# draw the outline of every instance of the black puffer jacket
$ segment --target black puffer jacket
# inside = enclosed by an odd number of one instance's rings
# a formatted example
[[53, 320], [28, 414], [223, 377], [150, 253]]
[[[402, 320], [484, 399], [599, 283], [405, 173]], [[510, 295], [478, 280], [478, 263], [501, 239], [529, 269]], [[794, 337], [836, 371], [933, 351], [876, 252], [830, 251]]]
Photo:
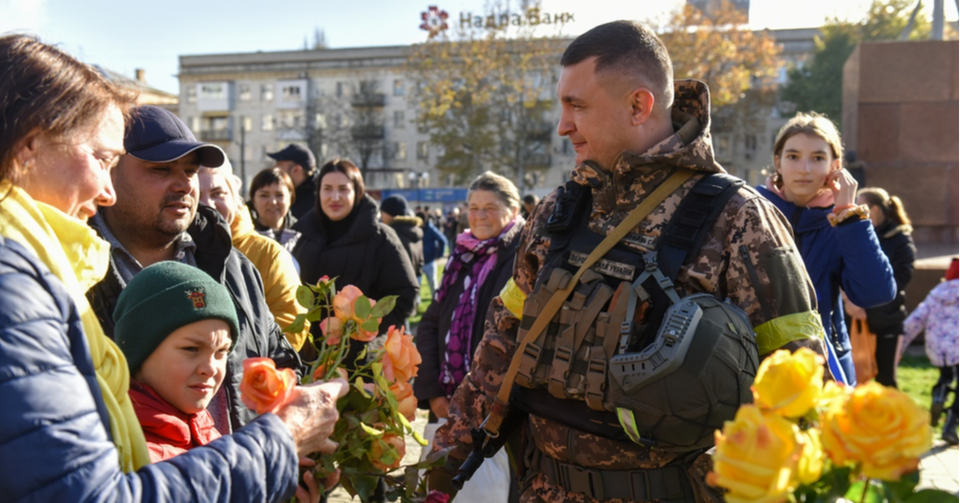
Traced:
[[[354, 210], [353, 223], [348, 232], [330, 243], [326, 229], [316, 211], [312, 211], [301, 218], [293, 228], [302, 234], [293, 254], [301, 266], [301, 280], [306, 284], [315, 284], [321, 276], [337, 277], [336, 283], [338, 290], [351, 283], [372, 299], [379, 299], [389, 295], [398, 295], [394, 310], [382, 319], [380, 333], [385, 333], [390, 325], [403, 326], [407, 318], [414, 313], [418, 300], [419, 284], [410, 261], [396, 232], [379, 220], [379, 211], [376, 202], [369, 196], [365, 196]], [[322, 338], [318, 322], [310, 328], [315, 338]], [[359, 348], [352, 348], [349, 359], [358, 352]]]
[[[242, 377], [242, 361], [251, 357], [271, 357], [278, 367], [291, 368], [302, 374], [300, 358], [285, 337], [266, 304], [263, 284], [260, 274], [249, 260], [233, 247], [229, 227], [216, 210], [200, 204], [195, 220], [187, 230], [196, 244], [195, 256], [197, 267], [222, 283], [230, 292], [236, 306], [241, 332], [236, 345], [229, 356], [224, 384], [227, 395], [231, 425], [234, 431], [256, 417], [256, 413], [241, 403], [239, 387]], [[106, 334], [112, 338], [115, 326], [112, 315], [124, 284], [116, 270], [111, 255], [111, 263], [106, 278], [86, 293]]]
[[425, 259], [423, 247], [423, 242], [424, 232], [421, 226], [423, 222], [419, 217], [396, 216], [390, 224], [398, 236], [411, 261], [416, 278], [421, 277]]
[[[417, 330], [415, 342], [423, 360], [414, 383], [414, 392], [420, 408], [429, 409], [429, 399], [446, 395], [439, 385], [440, 370], [446, 348], [445, 338], [450, 329], [454, 310], [464, 289], [463, 277], [470, 272], [468, 268], [463, 268], [442, 302], [433, 301], [423, 316]], [[524, 222], [521, 220], [512, 227], [501, 240], [498, 247], [496, 262], [491, 272], [479, 289], [471, 339], [470, 355], [474, 353], [484, 333], [484, 325], [489, 307], [493, 299], [497, 297], [511, 276]]]
[[908, 314], [905, 305], [905, 288], [913, 277], [916, 249], [910, 234], [911, 230], [910, 226], [899, 225], [888, 219], [876, 229], [881, 248], [889, 261], [893, 270], [897, 293], [895, 298], [891, 302], [874, 307], [866, 309], [868, 325], [872, 333], [879, 335], [901, 335], [903, 331], [903, 324]]

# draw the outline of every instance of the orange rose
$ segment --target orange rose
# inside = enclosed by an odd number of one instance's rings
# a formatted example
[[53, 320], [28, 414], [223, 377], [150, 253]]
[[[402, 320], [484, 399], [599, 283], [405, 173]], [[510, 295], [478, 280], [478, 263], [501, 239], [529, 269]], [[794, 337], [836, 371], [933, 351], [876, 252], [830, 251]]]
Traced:
[[385, 352], [383, 360], [383, 372], [388, 381], [407, 382], [418, 374], [418, 365], [423, 361], [410, 335], [404, 333], [404, 328], [391, 326], [388, 331], [386, 341], [384, 346]]
[[296, 375], [291, 368], [277, 369], [274, 362], [271, 358], [249, 358], [243, 361], [243, 373], [240, 387], [242, 403], [260, 414], [275, 412], [288, 401], [297, 383]]
[[[313, 378], [316, 382], [316, 380], [323, 380], [327, 372], [326, 365], [318, 365], [313, 374]], [[341, 378], [345, 380], [349, 380], [349, 376], [347, 370], [342, 367], [337, 367], [336, 371], [337, 373], [337, 377]]]
[[837, 400], [821, 415], [820, 421], [824, 450], [836, 464], [858, 463], [864, 476], [882, 480], [895, 481], [918, 468], [919, 457], [931, 447], [931, 429], [929, 425], [929, 414], [918, 406], [909, 396], [893, 388], [887, 388], [875, 382], [870, 382], [854, 389], [845, 401]]
[[328, 317], [320, 322], [320, 329], [324, 336], [324, 342], [330, 346], [335, 346], [339, 344], [342, 336], [343, 335], [344, 321], [336, 317]]
[[[356, 325], [357, 333], [351, 336], [353, 339], [364, 342], [372, 341], [377, 335], [377, 331], [367, 331], [362, 328], [361, 324], [368, 320], [359, 318], [355, 311], [355, 306], [358, 298], [364, 295], [360, 289], [353, 285], [347, 285], [335, 295], [333, 301], [334, 315], [345, 323], [352, 320]], [[368, 299], [372, 308], [376, 304], [376, 300]]]
[[417, 406], [417, 400], [413, 393], [412, 385], [405, 381], [398, 381], [389, 386], [389, 391], [393, 394], [397, 401], [397, 405], [398, 410], [408, 421], [413, 421], [415, 417], [415, 413]]
[[405, 452], [405, 442], [401, 437], [393, 433], [386, 433], [380, 439], [374, 437], [368, 457], [376, 469], [386, 471], [391, 470], [399, 467]]

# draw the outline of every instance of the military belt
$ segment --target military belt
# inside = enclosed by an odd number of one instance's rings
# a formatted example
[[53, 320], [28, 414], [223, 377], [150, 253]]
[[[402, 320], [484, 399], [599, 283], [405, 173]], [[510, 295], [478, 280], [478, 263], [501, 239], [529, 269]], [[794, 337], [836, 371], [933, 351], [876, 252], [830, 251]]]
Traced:
[[583, 467], [573, 463], [562, 462], [543, 453], [534, 447], [534, 459], [531, 466], [546, 477], [550, 483], [570, 492], [583, 494], [595, 500], [611, 499], [615, 498], [640, 502], [653, 501], [676, 503], [692, 503], [696, 501], [685, 466], [676, 464], [657, 469], [617, 470], [604, 470]]

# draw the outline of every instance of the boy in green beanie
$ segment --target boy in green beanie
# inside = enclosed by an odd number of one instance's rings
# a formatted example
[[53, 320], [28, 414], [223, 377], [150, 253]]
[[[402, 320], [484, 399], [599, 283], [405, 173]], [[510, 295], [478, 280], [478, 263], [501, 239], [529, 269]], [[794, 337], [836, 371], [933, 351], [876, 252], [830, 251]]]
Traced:
[[116, 324], [115, 339], [128, 361], [132, 378], [129, 393], [146, 439], [152, 461], [157, 462], [180, 454], [191, 448], [204, 445], [220, 437], [206, 406], [219, 390], [225, 374], [227, 358], [239, 332], [236, 309], [226, 288], [199, 269], [173, 261], [163, 261], [147, 267], [130, 282], [120, 295], [114, 315]]

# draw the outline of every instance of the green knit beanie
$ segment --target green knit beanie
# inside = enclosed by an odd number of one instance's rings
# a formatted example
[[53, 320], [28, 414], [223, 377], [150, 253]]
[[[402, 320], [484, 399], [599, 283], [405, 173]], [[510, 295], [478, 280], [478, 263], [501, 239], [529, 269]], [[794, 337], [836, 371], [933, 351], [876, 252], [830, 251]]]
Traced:
[[136, 373], [145, 360], [171, 333], [188, 324], [212, 318], [223, 319], [229, 326], [234, 347], [240, 330], [235, 306], [228, 290], [200, 269], [174, 261], [163, 261], [150, 266], [139, 272], [120, 294], [113, 316], [116, 325], [114, 339], [125, 355], [132, 375]]

